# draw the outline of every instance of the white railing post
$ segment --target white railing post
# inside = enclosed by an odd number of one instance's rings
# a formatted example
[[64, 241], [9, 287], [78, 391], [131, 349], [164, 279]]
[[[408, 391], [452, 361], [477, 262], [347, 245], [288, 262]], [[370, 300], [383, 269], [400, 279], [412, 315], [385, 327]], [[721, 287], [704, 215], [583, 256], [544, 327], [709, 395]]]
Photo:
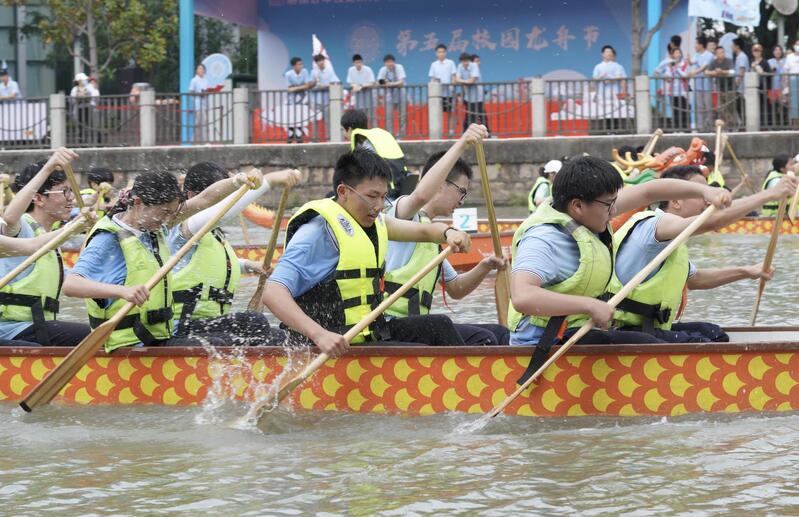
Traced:
[[428, 121], [429, 139], [442, 139], [443, 121], [443, 101], [441, 95], [442, 88], [441, 84], [438, 80], [434, 80], [428, 83]]
[[235, 88], [233, 91], [233, 144], [245, 144], [249, 143], [249, 90], [246, 88]]
[[530, 84], [532, 128], [532, 137], [542, 137], [546, 136], [546, 122], [545, 79], [538, 77], [531, 79]]
[[50, 138], [51, 142], [51, 148], [55, 149], [66, 145], [67, 141], [66, 134], [66, 96], [62, 93], [52, 94], [49, 97]]
[[745, 127], [747, 132], [755, 132], [760, 130], [761, 107], [760, 103], [759, 80], [757, 73], [753, 72], [746, 72], [744, 76], [744, 81]]
[[644, 75], [635, 76], [635, 105], [636, 133], [647, 135], [652, 132], [652, 113], [650, 99], [649, 77]]
[[156, 91], [148, 89], [140, 92], [139, 98], [140, 141], [139, 145], [143, 147], [151, 147], [156, 145]]
[[343, 141], [343, 136], [340, 129], [340, 123], [343, 112], [343, 89], [341, 83], [333, 83], [329, 85], [329, 106], [328, 126], [326, 129], [328, 133], [329, 142], [339, 142]]

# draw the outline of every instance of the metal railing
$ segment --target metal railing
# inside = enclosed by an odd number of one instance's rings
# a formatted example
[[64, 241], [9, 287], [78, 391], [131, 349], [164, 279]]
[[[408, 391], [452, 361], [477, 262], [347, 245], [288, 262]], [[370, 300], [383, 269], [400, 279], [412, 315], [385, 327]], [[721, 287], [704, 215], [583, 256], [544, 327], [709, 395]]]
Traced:
[[232, 91], [225, 92], [196, 94], [190, 93], [156, 94], [156, 145], [174, 145], [183, 143], [196, 144], [225, 144], [233, 142], [233, 100]]
[[786, 130], [799, 128], [799, 74], [759, 74], [758, 81], [758, 100], [760, 108], [760, 116], [759, 127], [763, 130]]
[[473, 85], [460, 85], [455, 88], [457, 103], [457, 116], [458, 124], [455, 131], [464, 130], [472, 123], [481, 123], [487, 126], [491, 135], [500, 138], [527, 137], [531, 136], [531, 102], [528, 81], [481, 83]]
[[252, 143], [287, 143], [320, 142], [329, 140], [329, 91], [320, 89], [303, 92], [289, 92], [285, 90], [251, 91], [249, 103], [252, 125], [250, 133]]
[[714, 78], [708, 77], [687, 78], [673, 77], [656, 77], [651, 79], [651, 93], [654, 97], [654, 111], [653, 124], [666, 132], [713, 132], [715, 120], [719, 119], [725, 121], [725, 130], [736, 131], [746, 128], [745, 97], [743, 87], [738, 85], [735, 77]]
[[139, 146], [140, 140], [139, 107], [128, 95], [104, 95], [106, 96], [67, 97], [67, 108], [66, 145], [72, 147]]
[[636, 130], [634, 95], [634, 79], [584, 80], [548, 80], [545, 85], [545, 99], [547, 107], [547, 136], [605, 135], [610, 134], [633, 134]]
[[371, 127], [379, 127], [387, 130], [400, 139], [407, 140], [429, 139], [428, 118], [428, 85], [424, 85], [407, 85], [396, 87], [377, 86], [356, 92], [349, 90], [344, 99], [344, 109], [361, 109], [366, 111]]
[[0, 149], [12, 149], [39, 148], [49, 146], [49, 98], [29, 98], [10, 101], [0, 101]]

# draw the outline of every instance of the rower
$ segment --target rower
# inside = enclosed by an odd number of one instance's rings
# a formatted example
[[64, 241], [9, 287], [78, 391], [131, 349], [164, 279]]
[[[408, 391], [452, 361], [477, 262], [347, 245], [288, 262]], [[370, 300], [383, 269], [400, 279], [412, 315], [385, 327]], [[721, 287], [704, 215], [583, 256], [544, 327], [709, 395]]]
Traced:
[[[462, 205], [469, 190], [472, 174], [472, 168], [460, 158], [467, 148], [489, 136], [486, 126], [472, 124], [460, 138], [446, 153], [440, 152], [431, 156], [424, 167], [420, 181], [412, 193], [398, 198], [387, 212], [387, 216], [426, 224], [436, 217], [452, 217], [454, 209]], [[387, 315], [396, 318], [429, 314], [436, 285], [441, 276], [446, 294], [455, 299], [461, 299], [476, 289], [491, 271], [505, 267], [505, 259], [489, 255], [467, 273], [458, 274], [447, 259], [386, 311]], [[398, 242], [391, 240], [387, 246], [385, 286], [387, 296], [400, 288], [420, 269], [436, 257], [440, 250], [437, 245], [428, 243]], [[493, 324], [454, 324], [456, 328], [467, 345], [508, 345], [509, 333], [504, 326]]]
[[[60, 252], [55, 250], [43, 256], [0, 290], [0, 339], [24, 341], [47, 346], [75, 346], [90, 333], [90, 328], [84, 324], [56, 320], [59, 309], [59, 299], [64, 278], [64, 266]], [[16, 175], [12, 187], [16, 195], [2, 215], [7, 226], [3, 232], [12, 237], [30, 238], [48, 234], [55, 224], [68, 220], [75, 201], [75, 196], [62, 169], [78, 156], [73, 152], [61, 147], [48, 160], [29, 165]], [[23, 257], [0, 259], [0, 277], [10, 272], [23, 261]]]
[[[102, 167], [93, 167], [88, 171], [87, 178], [90, 187], [82, 189], [80, 193], [86, 206], [97, 206], [97, 217], [101, 218], [112, 205], [110, 196], [108, 194], [114, 182], [114, 175], [110, 169]], [[103, 198], [99, 203], [97, 197], [104, 191]]]
[[[442, 223], [422, 224], [383, 216], [391, 173], [389, 165], [375, 153], [359, 148], [340, 157], [335, 166], [333, 181], [335, 197], [315, 200], [305, 204], [290, 220], [287, 228], [285, 249], [264, 290], [263, 303], [291, 330], [290, 334], [305, 343], [314, 342], [324, 354], [341, 355], [349, 346], [342, 333], [356, 324], [383, 300], [382, 285], [388, 239], [414, 242], [447, 243], [456, 250], [469, 250], [469, 236]], [[420, 315], [386, 321], [381, 317], [354, 338], [353, 343], [373, 343], [381, 341], [434, 345], [464, 345], [463, 341], [446, 315]]]
[[[550, 347], [562, 337], [566, 339], [590, 318], [600, 329], [607, 329], [614, 313], [608, 304], [600, 300], [611, 279], [613, 268], [612, 232], [609, 226], [611, 218], [618, 212], [626, 212], [664, 199], [703, 198], [722, 206], [729, 204], [729, 193], [703, 185], [676, 180], [658, 180], [623, 188], [622, 178], [607, 161], [588, 156], [570, 159], [559, 172], [553, 184], [553, 199], [543, 204], [521, 224], [514, 236], [511, 249], [512, 259], [511, 300], [508, 319], [512, 345], [537, 345], [536, 351], [522, 380], [526, 380], [545, 361]], [[662, 341], [644, 332], [625, 332], [610, 330], [590, 330], [579, 343], [652, 343]]]
[[[728, 336], [715, 324], [700, 322], [674, 323], [686, 285], [689, 290], [710, 289], [745, 279], [771, 279], [774, 270], [764, 271], [761, 264], [740, 267], [718, 268], [696, 268], [689, 260], [687, 245], [682, 245], [653, 273], [619, 304], [614, 319], [622, 330], [642, 331], [668, 342], [691, 342], [728, 341]], [[702, 199], [680, 199], [661, 202], [659, 210], [636, 213], [614, 235], [614, 248], [616, 252], [615, 273], [608, 290], [613, 295], [688, 226], [707, 206]], [[730, 207], [715, 213], [693, 235], [719, 229], [730, 224], [766, 203], [786, 198], [796, 190], [797, 179], [785, 176], [774, 187], [751, 196], [735, 200]], [[665, 172], [662, 178], [672, 178], [702, 184], [706, 181], [698, 166], [676, 166]]]
[[[250, 311], [231, 313], [231, 306], [242, 273], [252, 273], [265, 274], [262, 263], [238, 258], [220, 226], [208, 233], [178, 262], [173, 271], [174, 280], [173, 287], [175, 321], [178, 337], [196, 333], [228, 332], [233, 335], [233, 345], [277, 345], [284, 341], [284, 332], [271, 328], [264, 313]], [[275, 186], [292, 187], [299, 181], [300, 173], [295, 170], [283, 170], [266, 174], [260, 188], [248, 191], [226, 214], [219, 226], [236, 218], [249, 205]], [[186, 199], [191, 199], [214, 184], [227, 178], [229, 174], [219, 165], [212, 162], [201, 162], [190, 168], [185, 178], [183, 188]], [[167, 242], [171, 253], [175, 253], [211, 218], [216, 215], [224, 201], [192, 216], [170, 230]]]
[[[762, 190], [765, 191], [776, 186], [788, 171], [793, 171], [795, 163], [793, 158], [786, 154], [780, 154], [775, 156], [772, 162], [772, 169], [768, 174], [765, 179], [762, 186]], [[779, 199], [775, 199], [774, 201], [764, 204], [761, 211], [761, 215], [766, 216], [776, 216], [779, 205]]]
[[244, 184], [257, 188], [260, 184], [260, 172], [254, 171], [249, 174], [240, 173], [231, 178], [217, 182], [200, 194], [185, 201], [174, 174], [163, 171], [150, 171], [138, 175], [130, 191], [122, 190], [117, 204], [92, 229], [77, 262], [64, 282], [65, 295], [85, 299], [91, 326], [95, 328], [109, 320], [129, 301], [136, 305], [115, 328], [105, 345], [107, 353], [124, 346], [187, 345], [209, 344], [213, 346], [224, 346], [232, 344], [232, 337], [229, 333], [194, 334], [189, 337], [175, 337], [173, 319], [173, 276], [170, 271], [151, 291], [144, 285], [170, 257], [167, 241], [168, 228], [165, 223], [179, 224], [195, 214], [212, 206]]
[[390, 185], [389, 199], [394, 199], [404, 190], [410, 189], [403, 186], [408, 174], [403, 151], [392, 134], [381, 128], [368, 129], [368, 117], [365, 111], [359, 110], [348, 110], [342, 115], [341, 124], [345, 139], [350, 141], [351, 150], [361, 147], [375, 152], [389, 164], [392, 174]]
[[528, 198], [528, 207], [529, 213], [533, 213], [538, 206], [551, 196], [551, 186], [555, 176], [562, 166], [563, 162], [560, 160], [549, 160], [540, 170], [539, 175], [530, 191]]

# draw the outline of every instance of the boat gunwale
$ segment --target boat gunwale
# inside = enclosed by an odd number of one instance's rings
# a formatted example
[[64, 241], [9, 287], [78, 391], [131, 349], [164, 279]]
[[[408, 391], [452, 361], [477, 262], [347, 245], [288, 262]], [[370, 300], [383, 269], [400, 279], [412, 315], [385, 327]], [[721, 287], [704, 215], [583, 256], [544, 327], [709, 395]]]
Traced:
[[[579, 345], [571, 355], [676, 355], [718, 353], [799, 352], [799, 341], [759, 341], [753, 342], [654, 344], [591, 344]], [[343, 357], [450, 357], [457, 356], [510, 357], [531, 356], [535, 347], [529, 346], [375, 346], [355, 346]], [[213, 354], [201, 346], [189, 346], [175, 347], [165, 346], [161, 347], [126, 347], [118, 349], [111, 353], [99, 352], [94, 357], [130, 358], [143, 357], [209, 357]], [[0, 348], [0, 357], [64, 357], [73, 347], [29, 347], [5, 346]], [[286, 351], [283, 347], [270, 346], [232, 347], [215, 347], [215, 351], [223, 355], [234, 352], [247, 357], [286, 356]], [[799, 332], [799, 326], [779, 327], [736, 327], [725, 330], [735, 332], [763, 333], [774, 332]], [[553, 352], [558, 349], [557, 345], [552, 347]]]

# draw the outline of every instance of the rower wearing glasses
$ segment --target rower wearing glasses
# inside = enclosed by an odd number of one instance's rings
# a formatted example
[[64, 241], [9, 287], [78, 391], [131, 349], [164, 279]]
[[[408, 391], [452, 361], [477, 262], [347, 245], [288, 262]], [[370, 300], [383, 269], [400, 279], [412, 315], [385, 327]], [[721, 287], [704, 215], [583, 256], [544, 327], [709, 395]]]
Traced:
[[[345, 353], [349, 345], [342, 334], [360, 321], [383, 300], [383, 274], [389, 240], [451, 245], [456, 251], [469, 249], [469, 236], [442, 223], [421, 224], [384, 216], [384, 211], [391, 178], [390, 166], [380, 156], [366, 149], [357, 149], [340, 157], [335, 166], [333, 181], [334, 197], [311, 201], [300, 208], [288, 223], [285, 250], [268, 281], [263, 298], [264, 305], [290, 330], [290, 335], [301, 342], [316, 344], [322, 352], [335, 356]], [[387, 321], [381, 317], [354, 338], [352, 344], [397, 343], [443, 346], [464, 344], [449, 318], [443, 315], [414, 316]]]
[[[90, 333], [90, 326], [80, 323], [57, 321], [59, 298], [64, 278], [63, 260], [58, 249], [44, 255], [20, 274], [0, 291], [0, 339], [5, 340], [23, 341], [27, 344], [75, 346]], [[6, 225], [2, 233], [12, 237], [31, 238], [50, 232], [53, 227], [70, 219], [70, 213], [75, 203], [75, 196], [68, 183], [66, 174], [60, 169], [76, 157], [75, 153], [62, 147], [56, 151], [49, 160], [35, 163], [26, 167], [16, 175], [12, 187], [16, 195], [2, 215]], [[26, 257], [0, 258], [0, 276], [7, 274], [22, 262]]]
[[[472, 124], [449, 150], [432, 155], [424, 167], [420, 181], [411, 194], [399, 197], [388, 211], [389, 216], [422, 223], [429, 223], [436, 217], [452, 217], [453, 211], [462, 205], [469, 191], [472, 175], [472, 168], [460, 158], [469, 147], [487, 137], [488, 133], [486, 126]], [[505, 260], [492, 255], [485, 258], [468, 272], [459, 275], [446, 259], [439, 268], [429, 273], [415, 288], [410, 290], [386, 312], [389, 317], [399, 318], [429, 314], [436, 286], [441, 278], [447, 295], [455, 299], [461, 299], [476, 289], [491, 271], [505, 267]], [[389, 240], [386, 262], [386, 278], [385, 287], [387, 295], [397, 290], [420, 269], [438, 255], [438, 245], [428, 243], [398, 242]], [[509, 333], [505, 327], [498, 325], [476, 325], [454, 324], [466, 345], [508, 345]]]

